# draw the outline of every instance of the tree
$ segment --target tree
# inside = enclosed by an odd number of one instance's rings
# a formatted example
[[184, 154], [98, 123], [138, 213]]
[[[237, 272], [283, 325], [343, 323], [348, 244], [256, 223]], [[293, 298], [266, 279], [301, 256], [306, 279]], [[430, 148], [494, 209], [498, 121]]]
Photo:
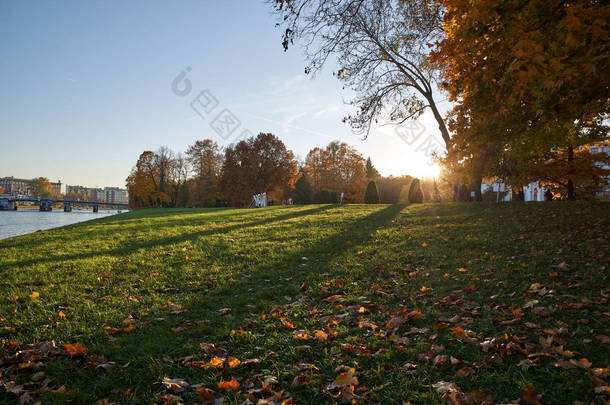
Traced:
[[368, 184], [366, 190], [364, 198], [364, 202], [367, 204], [379, 204], [380, 202], [379, 193], [375, 181], [371, 180]]
[[181, 163], [177, 163], [177, 158], [173, 151], [166, 147], [162, 147], [156, 152], [146, 151], [141, 154], [135, 166], [126, 180], [129, 197], [129, 204], [131, 209], [151, 207], [168, 207], [175, 206], [177, 196], [180, 185], [176, 186], [176, 183], [180, 184], [184, 182], [185, 161], [179, 154], [178, 157]]
[[[566, 0], [501, 2], [497, 0], [443, 0], [445, 36], [430, 59], [444, 66], [444, 87], [456, 103], [449, 126], [453, 133], [454, 161], [469, 168], [473, 190], [479, 193], [480, 181], [485, 174], [498, 176], [512, 185], [517, 195], [530, 178], [532, 162], [546, 161], [556, 150], [575, 150], [583, 145], [606, 139], [607, 129], [604, 119], [610, 111], [610, 56], [607, 39], [609, 29], [610, 5], [599, 1]], [[569, 171], [569, 159], [563, 163]]]
[[48, 178], [43, 177], [39, 177], [32, 180], [29, 185], [30, 195], [34, 197], [42, 197], [46, 198], [51, 197], [52, 190], [52, 186]]
[[368, 157], [366, 161], [365, 169], [366, 171], [366, 176], [368, 180], [375, 180], [379, 177], [379, 173], [373, 165], [370, 157]]
[[[413, 177], [406, 175], [405, 176], [393, 177], [395, 176], [382, 177], [377, 180], [377, 184], [381, 203], [388, 204], [392, 204], [408, 202], [408, 189]], [[405, 189], [404, 198], [401, 198], [402, 190]]]
[[135, 166], [126, 180], [126, 185], [129, 197], [129, 207], [132, 209], [143, 208], [155, 206], [155, 202], [152, 195], [157, 191], [156, 171], [153, 162], [155, 154], [151, 151], [144, 151], [139, 157]]
[[409, 190], [408, 198], [410, 203], [422, 203], [423, 201], [423, 194], [420, 185], [420, 180], [416, 178], [411, 182], [411, 184]]
[[222, 167], [222, 155], [220, 154], [218, 145], [213, 141], [209, 139], [201, 141], [197, 141], [187, 149], [186, 154], [187, 159], [191, 166], [193, 171], [194, 177], [190, 183], [191, 195], [190, 201], [192, 205], [202, 207], [211, 206], [215, 206], [220, 198], [219, 193], [219, 179]]
[[295, 182], [295, 187], [292, 193], [292, 199], [295, 204], [311, 204], [313, 200], [313, 190], [309, 182], [305, 173], [301, 170], [301, 175], [299, 179]]
[[4, 190], [4, 189], [1, 185], [0, 187], [0, 194], [3, 194]]
[[288, 150], [280, 139], [269, 133], [261, 133], [257, 136], [249, 138], [229, 147], [225, 151], [225, 155], [220, 184], [222, 193], [235, 205], [242, 206], [247, 205], [255, 194], [271, 191], [275, 188], [287, 186], [292, 188], [298, 177], [297, 165], [292, 151]]
[[[313, 73], [319, 71], [331, 56], [336, 56], [340, 67], [336, 75], [346, 86], [352, 88], [358, 94], [352, 102], [358, 109], [357, 114], [344, 118], [353, 128], [365, 136], [369, 134], [372, 124], [381, 118], [390, 122], [399, 123], [416, 118], [429, 108], [436, 120], [442, 137], [449, 148], [450, 136], [435, 100], [435, 66], [428, 61], [428, 44], [439, 40], [443, 34], [441, 23], [442, 17], [442, 7], [438, 2], [430, 0], [342, 0], [274, 0], [275, 10], [284, 29], [283, 46], [286, 51], [296, 38], [305, 43], [305, 53], [308, 64], [304, 72]], [[386, 115], [384, 108], [390, 110]]]
[[344, 143], [335, 141], [328, 144], [325, 149], [315, 148], [310, 151], [305, 159], [304, 170], [310, 180], [312, 178], [312, 187], [316, 196], [323, 190], [333, 191], [338, 195], [343, 192], [344, 194], [344, 202], [351, 203], [358, 203], [363, 201], [363, 196], [366, 184], [365, 160], [355, 149]]

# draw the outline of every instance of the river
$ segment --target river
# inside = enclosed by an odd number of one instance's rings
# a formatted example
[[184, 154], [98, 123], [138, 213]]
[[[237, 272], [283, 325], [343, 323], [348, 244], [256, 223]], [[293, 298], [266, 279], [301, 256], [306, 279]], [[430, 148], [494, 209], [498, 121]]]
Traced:
[[94, 219], [117, 214], [117, 210], [101, 210], [97, 213], [93, 213], [92, 210], [74, 210], [71, 212], [64, 212], [60, 209], [49, 212], [42, 212], [35, 210], [0, 211], [0, 240], [12, 237], [26, 234], [40, 230], [45, 230]]

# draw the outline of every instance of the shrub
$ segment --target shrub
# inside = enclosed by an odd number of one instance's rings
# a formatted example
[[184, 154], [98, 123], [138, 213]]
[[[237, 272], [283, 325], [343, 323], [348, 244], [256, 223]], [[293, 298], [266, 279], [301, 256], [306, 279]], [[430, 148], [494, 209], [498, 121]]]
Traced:
[[380, 199], [378, 189], [375, 181], [371, 180], [368, 184], [365, 192], [364, 201], [367, 204], [378, 204], [380, 203]]
[[410, 204], [411, 203], [422, 203], [423, 201], [423, 192], [422, 192], [419, 179], [414, 179], [411, 184], [410, 187], [408, 196]]

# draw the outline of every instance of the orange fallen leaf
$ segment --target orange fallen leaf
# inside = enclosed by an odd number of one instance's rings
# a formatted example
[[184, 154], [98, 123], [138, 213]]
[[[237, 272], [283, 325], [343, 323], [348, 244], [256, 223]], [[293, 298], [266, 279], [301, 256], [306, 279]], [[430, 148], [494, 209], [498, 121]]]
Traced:
[[427, 247], [428, 246], [427, 243], [425, 243], [425, 242], [420, 245], [423, 247]]
[[30, 298], [34, 299], [39, 297], [40, 294], [37, 292], [36, 291], [32, 292], [29, 296], [30, 296]]
[[131, 332], [135, 330], [136, 328], [137, 327], [133, 324], [131, 324], [129, 325], [122, 330], [126, 332]]
[[326, 341], [328, 338], [328, 334], [325, 332], [321, 330], [315, 330], [314, 333], [314, 339], [321, 341]]
[[295, 326], [293, 324], [286, 320], [286, 318], [282, 317], [281, 316], [280, 320], [282, 324], [286, 327], [291, 329], [295, 329]]
[[213, 357], [210, 361], [208, 365], [208, 367], [213, 368], [222, 368], [224, 363], [223, 360], [217, 357]]
[[86, 348], [79, 342], [72, 344], [64, 344], [63, 346], [66, 352], [69, 356], [80, 356], [86, 354]]
[[531, 405], [541, 405], [540, 401], [541, 395], [536, 394], [532, 388], [528, 387], [527, 389], [526, 387], [523, 393], [523, 398], [525, 402]]
[[236, 381], [234, 377], [232, 377], [230, 381], [222, 381], [218, 383], [218, 388], [221, 389], [230, 389], [236, 392], [239, 390], [240, 386], [238, 382]]
[[468, 339], [468, 336], [464, 330], [464, 329], [458, 326], [450, 329], [453, 334], [459, 339]]
[[238, 359], [233, 357], [228, 357], [227, 362], [227, 363], [230, 368], [234, 368], [238, 367], [241, 363], [242, 362]]
[[60, 318], [64, 318], [66, 317], [65, 312], [64, 314], [61, 310], [60, 312], [59, 310], [58, 315]]

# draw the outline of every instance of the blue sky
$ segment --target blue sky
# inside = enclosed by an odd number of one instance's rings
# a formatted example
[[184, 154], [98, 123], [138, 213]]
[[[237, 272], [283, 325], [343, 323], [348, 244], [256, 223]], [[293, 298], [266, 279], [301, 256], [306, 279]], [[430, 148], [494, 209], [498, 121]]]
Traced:
[[[69, 184], [93, 186], [121, 186], [142, 151], [166, 145], [176, 151], [183, 151], [197, 139], [212, 138], [224, 147], [245, 129], [253, 133], [273, 132], [302, 159], [312, 147], [325, 145], [332, 140], [346, 141], [371, 159], [382, 174], [425, 176], [434, 172], [425, 153], [400, 139], [393, 127], [375, 128], [367, 140], [360, 140], [341, 119], [350, 108], [344, 104], [351, 96], [332, 75], [332, 64], [313, 79], [303, 74], [304, 59], [298, 46], [284, 52], [281, 46], [281, 34], [267, 4], [256, 0], [190, 1], [124, 1], [0, 2], [0, 176], [32, 177], [43, 176]], [[227, 108], [240, 122], [239, 128], [225, 140], [209, 126], [217, 114]], [[191, 107], [191, 100], [207, 89], [219, 103], [208, 116], [201, 117]], [[192, 90], [187, 96], [177, 96], [172, 90], [172, 81], [187, 67]], [[430, 115], [420, 118], [418, 130], [437, 136], [436, 126]]]

